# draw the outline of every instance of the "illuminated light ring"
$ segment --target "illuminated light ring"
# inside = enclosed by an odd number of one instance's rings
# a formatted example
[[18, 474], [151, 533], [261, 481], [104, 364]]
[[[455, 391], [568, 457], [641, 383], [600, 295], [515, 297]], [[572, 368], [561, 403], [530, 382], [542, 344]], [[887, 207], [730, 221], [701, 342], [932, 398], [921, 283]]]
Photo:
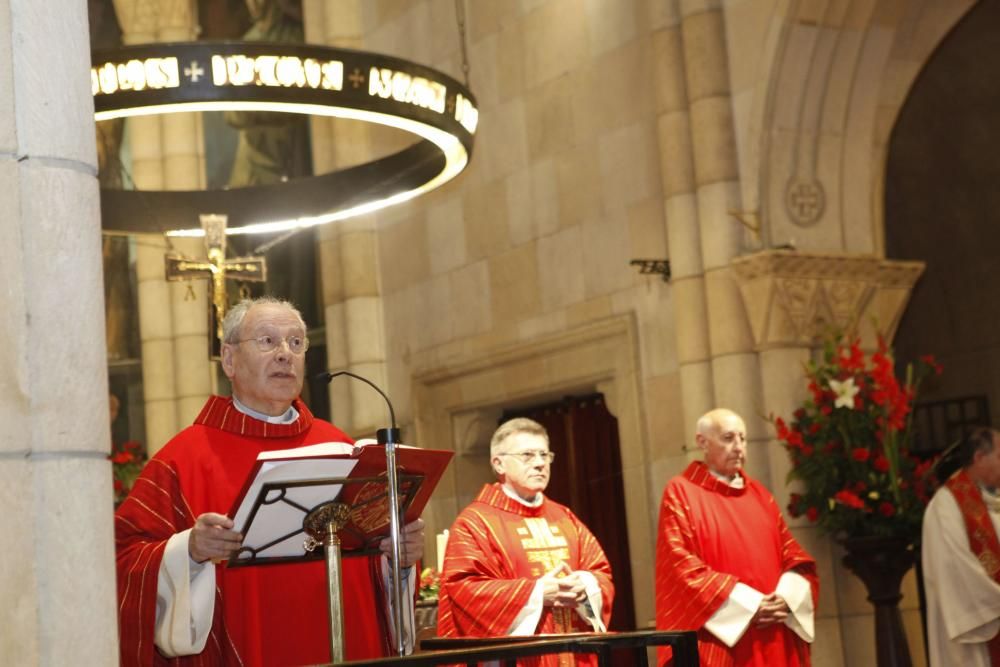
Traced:
[[[93, 53], [94, 72], [128, 72], [126, 63], [176, 58], [174, 87], [97, 92], [94, 97], [96, 120], [177, 112], [238, 110], [302, 113], [371, 122], [403, 130], [420, 138], [416, 143], [392, 155], [338, 171], [271, 185], [204, 191], [102, 190], [102, 223], [105, 231], [127, 233], [160, 233], [169, 228], [171, 235], [202, 236], [204, 231], [191, 225], [203, 212], [225, 213], [229, 218], [228, 234], [275, 233], [340, 220], [397, 204], [439, 187], [462, 172], [471, 157], [477, 114], [474, 96], [461, 84], [439, 71], [394, 57], [358, 51], [310, 45], [273, 44], [262, 42], [200, 42], [140, 45]], [[311, 63], [342, 62], [341, 90], [273, 85], [216, 85], [213, 81], [212, 56], [256, 58], [275, 56]], [[443, 112], [370, 92], [372, 71], [387, 70], [429, 82], [444, 91], [435, 98], [420, 99], [444, 104]], [[105, 80], [110, 90], [118, 80], [116, 75]], [[456, 105], [465, 112], [462, 123], [456, 116]], [[317, 83], [314, 64], [311, 83]]]

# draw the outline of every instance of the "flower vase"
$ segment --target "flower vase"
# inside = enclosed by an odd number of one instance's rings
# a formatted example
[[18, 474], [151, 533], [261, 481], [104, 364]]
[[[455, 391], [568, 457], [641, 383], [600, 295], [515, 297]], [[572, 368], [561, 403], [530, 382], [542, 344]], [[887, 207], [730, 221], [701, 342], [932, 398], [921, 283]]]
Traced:
[[840, 540], [847, 552], [842, 561], [843, 565], [862, 580], [868, 593], [868, 600], [875, 606], [875, 631], [877, 667], [912, 667], [911, 658], [898, 604], [902, 597], [901, 584], [904, 575], [914, 564], [915, 554], [912, 542], [901, 538], [871, 537], [850, 537]]

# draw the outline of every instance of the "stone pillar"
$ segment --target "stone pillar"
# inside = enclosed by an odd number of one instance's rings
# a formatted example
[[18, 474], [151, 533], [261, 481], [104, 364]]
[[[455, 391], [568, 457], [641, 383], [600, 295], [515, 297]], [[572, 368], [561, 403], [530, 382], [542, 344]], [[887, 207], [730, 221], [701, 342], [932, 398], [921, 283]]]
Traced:
[[701, 258], [704, 271], [705, 308], [710, 352], [715, 406], [732, 408], [742, 415], [747, 425], [751, 455], [748, 459], [749, 473], [770, 487], [766, 451], [761, 445], [767, 442], [766, 424], [761, 418], [759, 367], [743, 305], [728, 263], [744, 248], [743, 228], [727, 212], [739, 208], [739, 177], [733, 120], [724, 14], [720, 1], [680, 1], [681, 31], [689, 111]]
[[5, 665], [118, 664], [112, 519], [111, 468], [106, 459], [110, 445], [96, 149], [90, 85], [86, 3], [67, 0], [3, 0], [0, 4], [0, 199], [4, 206], [0, 253], [0, 305], [4, 313], [0, 326], [0, 418], [0, 501], [2, 505], [3, 565], [0, 569], [0, 655]]
[[693, 447], [696, 420], [715, 405], [710, 355], [703, 269], [691, 139], [690, 117], [684, 66], [684, 55], [679, 16], [666, 8], [673, 3], [652, 3], [652, 43], [660, 160], [671, 269], [671, 289], [675, 305], [675, 320], [679, 369], [681, 381], [685, 440], [689, 448]]
[[[377, 215], [369, 215], [320, 228], [319, 233], [321, 274], [323, 278], [323, 287], [329, 370], [350, 370], [367, 378], [388, 392], [383, 307], [379, 281], [378, 240], [376, 229]], [[314, 119], [312, 139], [314, 166], [317, 173], [326, 172], [370, 159], [372, 141], [369, 128], [361, 123], [337, 123], [329, 119]], [[361, 48], [363, 44], [362, 10], [358, 0], [312, 1], [304, 4], [307, 41], [345, 48]], [[386, 424], [386, 410], [381, 399], [371, 388], [353, 380], [337, 379], [330, 387], [331, 413], [339, 427], [355, 435], [369, 433]]]
[[[891, 341], [916, 281], [923, 269], [923, 263], [884, 260], [875, 257], [768, 250], [732, 260], [731, 267], [740, 282], [740, 288], [760, 360], [762, 403], [765, 411], [788, 419], [807, 396], [803, 367], [817, 343], [831, 327], [857, 332], [865, 348], [873, 349], [879, 335]], [[840, 550], [803, 519], [789, 519], [792, 534], [818, 561], [822, 590], [841, 593], [822, 596], [817, 616], [817, 642], [813, 655], [837, 654], [841, 638], [851, 633], [849, 626], [840, 627], [848, 615], [856, 628], [861, 615], [869, 624], [872, 617], [871, 607], [857, 593], [861, 585], [839, 565]], [[771, 480], [784, 480], [791, 466], [788, 457], [776, 439], [767, 442]], [[791, 490], [785, 484], [775, 484], [771, 489], [780, 507], [786, 507]], [[907, 580], [907, 599], [911, 604], [915, 599], [912, 573]], [[871, 641], [872, 633], [865, 630], [860, 642]], [[858, 613], [853, 615], [841, 598]]]
[[[191, 291], [185, 283], [167, 284], [164, 274], [164, 255], [171, 251], [202, 259], [206, 254], [200, 239], [168, 240], [146, 236], [140, 241], [137, 262], [139, 285], [138, 299], [146, 420], [147, 449], [151, 455], [183, 427], [191, 423], [211, 392], [213, 367], [208, 358], [208, 297], [204, 281], [196, 281]], [[200, 114], [182, 113], [126, 119], [127, 134], [133, 159], [132, 174], [137, 189], [160, 190], [199, 190], [205, 186], [203, 132]], [[168, 2], [161, 0], [115, 0], [116, 15], [123, 30], [123, 43], [128, 44], [194, 40], [198, 32], [196, 4], [192, 1]]]
[[137, 295], [141, 348], [147, 446], [150, 457], [178, 431], [172, 336], [173, 326], [171, 311], [166, 305], [170, 302], [170, 288], [164, 277], [164, 256], [168, 249], [163, 237], [145, 236], [138, 239], [136, 257]]

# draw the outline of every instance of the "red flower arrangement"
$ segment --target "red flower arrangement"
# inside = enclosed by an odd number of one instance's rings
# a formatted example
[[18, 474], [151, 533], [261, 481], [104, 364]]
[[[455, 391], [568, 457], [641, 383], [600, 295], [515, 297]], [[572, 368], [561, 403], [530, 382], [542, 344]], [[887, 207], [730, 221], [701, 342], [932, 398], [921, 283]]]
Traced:
[[824, 343], [822, 361], [806, 364], [809, 396], [787, 424], [781, 417], [772, 417], [778, 437], [791, 456], [792, 468], [788, 480], [801, 480], [805, 491], [791, 494], [788, 510], [793, 517], [804, 516], [826, 533], [839, 538], [871, 536], [896, 537], [914, 540], [919, 536], [923, 513], [932, 492], [931, 461], [920, 461], [909, 452], [912, 433], [912, 408], [921, 381], [930, 373], [941, 374], [941, 367], [929, 354], [907, 367], [903, 383], [895, 377], [894, 361], [885, 341], [879, 338], [877, 351], [866, 357], [858, 342], [835, 334]]
[[139, 475], [145, 462], [145, 458], [140, 443], [135, 441], [127, 441], [121, 444], [113, 444], [111, 453], [108, 458], [112, 463], [113, 471], [114, 497], [115, 507], [124, 501], [136, 479]]
[[440, 574], [435, 568], [427, 567], [422, 570], [420, 577], [418, 589], [418, 595], [420, 600], [431, 600], [436, 601], [438, 598], [440, 583]]

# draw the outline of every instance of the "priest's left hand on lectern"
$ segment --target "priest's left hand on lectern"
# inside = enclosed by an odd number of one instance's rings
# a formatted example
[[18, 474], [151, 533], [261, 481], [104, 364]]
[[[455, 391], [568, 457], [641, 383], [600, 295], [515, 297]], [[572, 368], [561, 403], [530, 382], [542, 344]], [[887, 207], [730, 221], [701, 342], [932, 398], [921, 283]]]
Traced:
[[[240, 545], [241, 537], [226, 514], [260, 453], [332, 441], [353, 442], [335, 426], [314, 417], [298, 397], [303, 383], [307, 330], [299, 312], [288, 303], [267, 298], [239, 303], [225, 316], [221, 366], [233, 385], [233, 398], [211, 396], [194, 423], [177, 435], [150, 460], [125, 502], [118, 509], [115, 520], [121, 665], [158, 665], [179, 657], [169, 664], [254, 665], [291, 665], [329, 662], [330, 650], [326, 572], [322, 560], [233, 568], [219, 563]], [[389, 656], [395, 643], [388, 610], [387, 555], [345, 558], [342, 565], [346, 658], [355, 659]], [[408, 592], [404, 596], [405, 643], [412, 649], [412, 604], [416, 576], [407, 576], [423, 551], [423, 522], [418, 520], [402, 530], [401, 564]]]

